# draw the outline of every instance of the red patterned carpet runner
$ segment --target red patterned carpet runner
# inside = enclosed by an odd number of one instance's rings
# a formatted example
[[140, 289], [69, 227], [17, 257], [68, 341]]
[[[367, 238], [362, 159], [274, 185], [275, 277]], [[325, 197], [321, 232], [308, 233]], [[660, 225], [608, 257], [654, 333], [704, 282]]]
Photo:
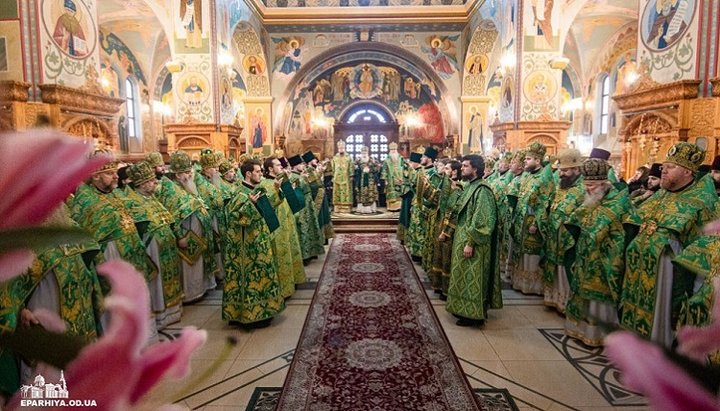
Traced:
[[420, 281], [406, 253], [393, 234], [340, 234], [333, 242], [315, 293], [278, 405], [278, 411], [348, 411], [451, 410], [468, 411], [481, 409], [436, 316]]

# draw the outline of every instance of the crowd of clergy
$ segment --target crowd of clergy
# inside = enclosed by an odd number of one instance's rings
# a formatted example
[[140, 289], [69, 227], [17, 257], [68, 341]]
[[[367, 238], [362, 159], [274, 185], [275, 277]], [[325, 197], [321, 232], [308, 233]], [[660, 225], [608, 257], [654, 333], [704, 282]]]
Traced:
[[720, 269], [720, 237], [703, 233], [703, 226], [719, 217], [718, 198], [720, 190], [720, 155], [710, 165], [704, 165], [705, 151], [693, 144], [681, 141], [670, 148], [664, 162], [641, 167], [627, 182], [619, 181], [609, 162], [610, 152], [595, 148], [587, 159], [576, 149], [561, 150], [555, 158], [546, 157], [546, 147], [535, 141], [525, 148], [492, 156], [469, 155], [461, 158], [437, 158], [437, 151], [429, 147], [423, 154], [412, 153], [404, 174], [406, 182], [401, 190], [402, 206], [398, 235], [415, 261], [420, 261], [435, 291], [446, 303], [447, 311], [458, 317], [457, 324], [463, 326], [481, 325], [488, 316], [487, 310], [502, 307], [501, 283], [505, 282], [524, 294], [543, 295], [545, 305], [565, 316], [565, 333], [589, 346], [601, 346], [607, 333], [619, 328], [631, 330], [670, 349], [679, 325], [706, 325], [713, 302], [713, 281]]
[[[125, 165], [113, 160], [92, 174], [44, 224], [79, 227], [92, 234], [93, 240], [85, 243], [53, 247], [37, 254], [36, 260], [27, 273], [0, 285], [0, 322], [3, 332], [42, 324], [41, 308], [58, 313], [65, 323], [70, 334], [92, 342], [100, 335], [108, 320], [102, 299], [111, 291], [95, 268], [105, 261], [124, 259], [145, 277], [150, 295], [152, 341], [158, 339], [158, 331], [181, 320], [183, 305], [203, 300], [209, 290], [222, 289], [222, 319], [231, 325], [248, 329], [265, 327], [285, 308], [286, 300], [293, 296], [296, 286], [306, 281], [305, 267], [325, 251], [324, 246], [333, 235], [329, 206], [323, 183], [323, 167], [311, 152], [285, 159], [241, 157], [239, 163], [233, 163], [221, 153], [205, 148], [196, 162], [184, 151], [176, 151], [170, 156], [168, 169], [160, 153], [150, 153], [141, 162]], [[0, 350], [0, 391], [6, 395], [16, 391], [32, 370], [9, 350]], [[112, 156], [110, 152], [98, 151], [93, 155]]]
[[[183, 305], [202, 300], [209, 290], [222, 289], [222, 320], [246, 329], [267, 327], [306, 279], [305, 267], [325, 251], [324, 246], [333, 235], [331, 212], [375, 213], [380, 190], [389, 212], [399, 212], [398, 236], [412, 258], [423, 266], [432, 287], [461, 326], [480, 326], [488, 317], [488, 310], [501, 308], [503, 282], [522, 293], [543, 295], [545, 303], [565, 316], [565, 333], [589, 346], [602, 346], [604, 335], [617, 328], [627, 329], [670, 348], [679, 325], [708, 323], [713, 293], [712, 281], [720, 268], [720, 237], [702, 234], [703, 225], [718, 218], [718, 190], [720, 186], [720, 156], [705, 170], [705, 151], [685, 141], [672, 146], [663, 163], [641, 167], [627, 183], [616, 178], [606, 150], [594, 149], [588, 159], [575, 149], [562, 150], [555, 159], [546, 157], [546, 147], [536, 141], [517, 152], [438, 158], [438, 150], [430, 146], [405, 158], [398, 154], [396, 143], [382, 162], [370, 159], [366, 150], [354, 161], [341, 141], [333, 158], [321, 163], [313, 154], [259, 158], [243, 154], [237, 163], [210, 149], [202, 150], [197, 162], [181, 150], [171, 154], [168, 167], [159, 152], [149, 153], [142, 162], [126, 165], [111, 160], [88, 179], [45, 223], [49, 225], [77, 226], [92, 234], [92, 242], [52, 247], [38, 254], [28, 273], [0, 285], [1, 321], [3, 333], [39, 324], [41, 308], [60, 314], [70, 334], [92, 341], [100, 335], [107, 320], [102, 303], [110, 288], [95, 271], [102, 262], [120, 258], [132, 264], [146, 279], [150, 295], [152, 335], [181, 319]], [[0, 352], [3, 371], [0, 381], [0, 392], [14, 393], [28, 368], [9, 350]], [[325, 175], [332, 175], [332, 185], [324, 186]], [[112, 156], [109, 152], [97, 151], [95, 155]]]

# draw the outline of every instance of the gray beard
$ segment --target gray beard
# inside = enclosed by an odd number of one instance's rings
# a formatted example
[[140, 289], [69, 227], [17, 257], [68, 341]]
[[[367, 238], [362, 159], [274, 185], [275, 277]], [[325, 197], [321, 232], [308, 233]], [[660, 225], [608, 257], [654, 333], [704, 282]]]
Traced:
[[180, 180], [178, 181], [183, 188], [188, 192], [194, 195], [198, 195], [197, 187], [193, 179], [192, 180], [191, 178], [186, 181]]
[[606, 194], [603, 192], [591, 194], [586, 193], [583, 203], [583, 206], [588, 208], [593, 209], [600, 205]]
[[221, 184], [221, 179], [222, 179], [218, 172], [216, 173], [211, 176], [210, 176], [209, 180], [214, 186], [219, 187]]

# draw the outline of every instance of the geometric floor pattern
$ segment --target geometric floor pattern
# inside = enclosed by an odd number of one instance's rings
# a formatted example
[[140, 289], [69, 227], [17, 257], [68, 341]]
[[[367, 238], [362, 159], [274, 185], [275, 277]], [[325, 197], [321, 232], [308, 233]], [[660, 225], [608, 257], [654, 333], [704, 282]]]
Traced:
[[[473, 390], [480, 399], [484, 411], [518, 411], [518, 408], [507, 389], [493, 389], [477, 388]], [[248, 404], [245, 411], [274, 411], [277, 405], [282, 388], [280, 387], [256, 387]]]
[[551, 343], [604, 398], [613, 406], [638, 406], [647, 405], [647, 400], [638, 394], [624, 388], [618, 380], [619, 372], [603, 353], [603, 347], [589, 347], [576, 340], [565, 335], [564, 329], [539, 329], [540, 333]]

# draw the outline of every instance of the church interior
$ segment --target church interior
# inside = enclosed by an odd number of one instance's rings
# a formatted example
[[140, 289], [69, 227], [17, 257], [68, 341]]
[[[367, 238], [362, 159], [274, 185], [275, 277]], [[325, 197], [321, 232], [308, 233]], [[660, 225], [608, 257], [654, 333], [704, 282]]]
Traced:
[[[593, 148], [605, 149], [617, 176], [628, 180], [642, 164], [662, 163], [668, 150], [678, 142], [690, 142], [705, 150], [706, 164], [720, 153], [720, 0], [45, 0], [4, 0], [0, 6], [0, 132], [48, 127], [61, 131], [97, 149], [111, 150], [120, 161], [131, 163], [159, 151], [166, 162], [180, 149], [199, 161], [202, 149], [210, 148], [232, 159], [275, 155], [289, 157], [311, 150], [320, 161], [332, 159], [341, 140], [350, 158], [359, 159], [363, 150], [382, 162], [393, 144], [403, 158], [432, 146], [445, 156], [503, 153], [541, 142], [550, 157], [570, 147], [588, 156]], [[504, 309], [491, 311], [483, 328], [458, 327], [430, 286], [424, 268], [417, 261], [412, 265], [470, 387], [485, 398], [485, 409], [554, 410], [646, 410], [648, 399], [624, 387], [600, 347], [588, 347], [563, 335], [564, 318], [544, 305], [543, 298], [503, 288]], [[269, 328], [246, 330], [233, 327], [221, 318], [222, 290], [211, 290], [203, 300], [184, 307], [181, 321], [160, 331], [160, 339], [171, 340], [187, 325], [207, 330], [208, 340], [191, 359], [191, 373], [182, 380], [164, 384], [151, 393], [149, 401], [205, 410], [274, 410], [319, 289], [318, 285], [334, 251], [332, 239], [322, 255], [305, 266], [307, 278]], [[335, 233], [393, 234], [397, 224], [382, 211], [375, 217], [335, 219]], [[366, 404], [355, 409], [387, 409]]]

